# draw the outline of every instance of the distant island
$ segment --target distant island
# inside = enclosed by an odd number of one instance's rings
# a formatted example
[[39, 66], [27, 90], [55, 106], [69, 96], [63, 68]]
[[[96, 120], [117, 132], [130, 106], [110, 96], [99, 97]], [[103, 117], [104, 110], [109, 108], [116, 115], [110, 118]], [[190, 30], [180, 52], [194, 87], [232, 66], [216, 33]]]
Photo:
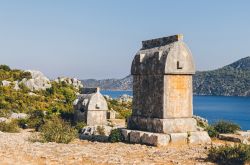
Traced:
[[[221, 68], [209, 71], [197, 71], [194, 76], [193, 83], [194, 95], [203, 95], [226, 96], [250, 96], [250, 56], [248, 56], [228, 65]], [[89, 79], [81, 80], [85, 87], [95, 87], [99, 86], [103, 90], [132, 90], [132, 83], [133, 77], [130, 75], [126, 77], [121, 79], [107, 79], [101, 80]]]

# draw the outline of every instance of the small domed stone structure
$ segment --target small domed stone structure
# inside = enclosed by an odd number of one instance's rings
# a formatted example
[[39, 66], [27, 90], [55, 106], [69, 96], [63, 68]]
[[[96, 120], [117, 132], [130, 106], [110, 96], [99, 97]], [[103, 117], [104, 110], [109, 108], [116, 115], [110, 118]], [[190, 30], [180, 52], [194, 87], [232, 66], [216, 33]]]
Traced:
[[100, 93], [100, 89], [98, 88], [84, 88], [81, 90], [81, 94], [78, 97], [74, 102], [75, 115], [74, 113], [74, 115], [75, 121], [80, 122], [84, 122], [88, 125], [90, 126], [99, 125], [105, 125], [107, 122], [107, 114], [108, 106], [106, 101], [102, 94]]

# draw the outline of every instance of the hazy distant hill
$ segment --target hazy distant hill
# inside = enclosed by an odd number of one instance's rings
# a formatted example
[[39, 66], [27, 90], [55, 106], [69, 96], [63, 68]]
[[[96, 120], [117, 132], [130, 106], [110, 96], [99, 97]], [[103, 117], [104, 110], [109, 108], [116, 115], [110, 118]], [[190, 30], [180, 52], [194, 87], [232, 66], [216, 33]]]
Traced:
[[[193, 83], [194, 93], [196, 95], [208, 95], [239, 96], [250, 96], [250, 57], [246, 57], [235, 62], [231, 64], [215, 70], [207, 71], [197, 71], [194, 77]], [[122, 79], [115, 79], [95, 80], [93, 79], [83, 80], [84, 85], [88, 87], [94, 87], [98, 86], [105, 90], [132, 90], [132, 76], [128, 76]]]
[[234, 96], [250, 96], [250, 57], [246, 57], [224, 67], [214, 70], [210, 71], [196, 72], [193, 83], [194, 90], [194, 94], [199, 95], [213, 95]]
[[85, 87], [97, 87], [97, 86], [101, 87], [102, 90], [132, 90], [132, 76], [128, 76], [122, 79], [110, 79], [98, 80], [92, 79], [82, 80], [82, 84], [83, 83]]

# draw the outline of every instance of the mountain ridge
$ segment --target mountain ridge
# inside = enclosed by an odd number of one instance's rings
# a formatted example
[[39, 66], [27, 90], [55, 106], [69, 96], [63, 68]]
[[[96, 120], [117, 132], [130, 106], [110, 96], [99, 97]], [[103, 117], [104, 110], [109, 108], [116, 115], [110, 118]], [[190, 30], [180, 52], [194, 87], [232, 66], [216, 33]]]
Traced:
[[[246, 57], [238, 60], [230, 64], [217, 69], [206, 71], [197, 71], [193, 78], [193, 87], [195, 95], [204, 95], [227, 96], [250, 96], [250, 56]], [[132, 90], [133, 77], [129, 75], [124, 78], [120, 79], [107, 79], [99, 80], [91, 79], [81, 80], [85, 87], [95, 87], [99, 86], [103, 90]]]

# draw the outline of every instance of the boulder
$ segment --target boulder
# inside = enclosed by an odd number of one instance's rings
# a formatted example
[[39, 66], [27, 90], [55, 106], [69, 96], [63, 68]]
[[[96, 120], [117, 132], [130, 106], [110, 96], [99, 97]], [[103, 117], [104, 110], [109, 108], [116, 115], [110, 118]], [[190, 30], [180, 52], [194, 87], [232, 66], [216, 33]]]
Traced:
[[20, 90], [20, 88], [18, 84], [20, 83], [17, 81], [12, 82], [14, 83], [14, 90]]
[[51, 88], [50, 80], [45, 76], [44, 75], [42, 72], [33, 70], [27, 70], [27, 72], [30, 72], [32, 77], [33, 78], [29, 79], [24, 78], [20, 83], [22, 83], [28, 88], [32, 91], [37, 90], [46, 90], [47, 88]]
[[78, 89], [83, 88], [83, 85], [81, 81], [75, 78], [63, 77], [59, 77], [53, 81], [56, 81], [54, 82], [60, 83], [58, 82], [63, 82], [69, 85], [73, 85], [74, 87], [74, 88]]
[[237, 142], [245, 144], [250, 144], [250, 132], [246, 131], [238, 131], [234, 134], [219, 134], [219, 139], [228, 141]]
[[86, 126], [82, 128], [81, 133], [83, 135], [102, 135], [109, 136], [111, 132], [112, 128], [113, 130], [114, 128], [109, 126], [103, 125], [97, 125], [95, 126]]
[[2, 82], [2, 86], [10, 86], [11, 82], [12, 81], [3, 80]]
[[20, 82], [16, 81], [12, 82], [11, 81], [3, 80], [2, 83], [3, 86], [10, 86], [12, 83], [14, 86], [13, 90], [14, 89], [15, 90], [19, 90], [20, 89], [18, 83]]
[[99, 126], [95, 125], [97, 126], [87, 126], [83, 128], [80, 134], [80, 139], [85, 140], [101, 141], [103, 142], [108, 141], [108, 138], [113, 128], [112, 127], [103, 125]]
[[4, 117], [0, 117], [0, 122], [7, 122], [8, 120], [8, 119]]
[[236, 134], [241, 136], [245, 138], [250, 138], [250, 132], [248, 131], [236, 131]]
[[28, 117], [28, 115], [24, 113], [12, 113], [10, 117], [10, 119], [24, 119]]
[[32, 92], [29, 92], [28, 95], [31, 96], [38, 96], [38, 95]]

